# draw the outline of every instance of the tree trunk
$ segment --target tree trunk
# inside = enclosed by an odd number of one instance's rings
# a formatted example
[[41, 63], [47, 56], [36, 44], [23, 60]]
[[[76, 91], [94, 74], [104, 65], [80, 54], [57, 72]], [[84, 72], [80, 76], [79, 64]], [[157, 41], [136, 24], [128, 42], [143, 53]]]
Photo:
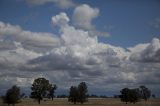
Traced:
[[40, 99], [38, 99], [38, 103], [40, 104]]
[[74, 97], [74, 104], [76, 104], [76, 99]]
[[14, 104], [11, 105], [14, 106]]
[[83, 104], [83, 101], [81, 101], [81, 104]]
[[52, 102], [53, 100], [53, 95], [52, 97]]

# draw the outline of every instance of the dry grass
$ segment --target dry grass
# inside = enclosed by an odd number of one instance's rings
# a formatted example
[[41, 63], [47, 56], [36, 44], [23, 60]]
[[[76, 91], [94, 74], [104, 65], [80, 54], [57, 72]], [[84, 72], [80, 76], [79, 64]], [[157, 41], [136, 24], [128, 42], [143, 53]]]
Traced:
[[[53, 101], [50, 100], [42, 101], [40, 105], [35, 101], [31, 99], [24, 99], [19, 103], [14, 106], [160, 106], [160, 99], [150, 99], [149, 101], [145, 102], [146, 101], [137, 102], [136, 104], [132, 104], [130, 103], [126, 104], [122, 102], [118, 99], [109, 98], [105, 99], [89, 99], [89, 101], [88, 102], [83, 104], [84, 105], [78, 104], [74, 105], [73, 103], [70, 103], [66, 100], [68, 99], [56, 99], [58, 98], [54, 99]], [[1, 101], [0, 106], [7, 106], [6, 104], [2, 104], [2, 103]]]

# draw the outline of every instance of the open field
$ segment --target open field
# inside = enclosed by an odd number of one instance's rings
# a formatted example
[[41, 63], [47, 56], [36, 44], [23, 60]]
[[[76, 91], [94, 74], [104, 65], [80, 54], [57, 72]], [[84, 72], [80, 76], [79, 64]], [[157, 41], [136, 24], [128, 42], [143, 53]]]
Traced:
[[[149, 101], [145, 102], [146, 101], [137, 102], [136, 104], [132, 104], [130, 103], [126, 104], [122, 102], [118, 99], [109, 98], [105, 99], [89, 99], [89, 102], [82, 104], [84, 105], [78, 104], [74, 105], [74, 104], [67, 101], [67, 99], [56, 99], [58, 98], [54, 99], [53, 101], [50, 100], [42, 101], [40, 105], [34, 100], [30, 99], [23, 99], [21, 103], [16, 104], [15, 106], [160, 106], [160, 99], [150, 99]], [[9, 106], [5, 104], [4, 103], [3, 105], [1, 100], [0, 102], [0, 106]]]

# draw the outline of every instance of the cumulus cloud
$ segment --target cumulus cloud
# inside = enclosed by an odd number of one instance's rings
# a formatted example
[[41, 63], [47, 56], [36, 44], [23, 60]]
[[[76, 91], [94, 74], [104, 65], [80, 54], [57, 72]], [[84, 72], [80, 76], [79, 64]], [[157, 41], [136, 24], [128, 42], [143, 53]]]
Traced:
[[[30, 59], [31, 60], [43, 55], [44, 54], [53, 48], [60, 44], [59, 39], [54, 35], [50, 33], [39, 32], [35, 32], [27, 31], [23, 30], [20, 26], [16, 25], [12, 25], [8, 23], [0, 22], [0, 64], [1, 70], [0, 68], [0, 73], [1, 79], [0, 77], [0, 82], [5, 82], [0, 84], [3, 87], [0, 87], [5, 89], [12, 84], [17, 84], [21, 86], [26, 86], [31, 83], [29, 79], [35, 78], [36, 75], [38, 75], [41, 73], [36, 73], [35, 76], [32, 76], [34, 72], [30, 73], [24, 71], [26, 70], [21, 68], [25, 66], [27, 66], [26, 65]], [[22, 79], [21, 81], [18, 79]], [[25, 81], [24, 82], [24, 83], [21, 82]]]
[[[53, 48], [52, 51], [49, 52], [45, 55], [39, 57], [28, 62], [28, 67], [34, 67], [29, 70], [36, 72], [41, 71], [48, 71], [48, 73], [52, 72], [53, 71], [58, 72], [60, 75], [64, 73], [67, 73], [65, 77], [67, 77], [69, 81], [73, 82], [77, 81], [86, 80], [90, 83], [99, 79], [98, 81], [106, 80], [110, 79], [108, 75], [115, 76], [115, 79], [117, 75], [118, 76], [116, 81], [120, 78], [120, 79], [125, 79], [123, 81], [127, 81], [127, 79], [132, 80], [133, 78], [132, 76], [124, 78], [124, 74], [120, 75], [119, 73], [116, 74], [111, 71], [117, 69], [117, 67], [121, 67], [121, 63], [126, 60], [127, 60], [128, 54], [125, 49], [121, 48], [122, 47], [117, 47], [107, 44], [99, 43], [97, 37], [98, 36], [90, 36], [88, 31], [85, 31], [81, 29], [77, 29], [74, 27], [67, 24], [66, 25], [67, 21], [65, 21], [65, 25], [62, 24], [61, 28], [60, 26], [61, 33], [60, 33], [62, 44], [61, 46], [57, 48]], [[61, 12], [60, 14], [53, 17], [52, 18], [52, 22], [54, 18], [55, 19], [59, 20], [58, 21], [54, 21], [54, 23], [62, 20], [65, 19], [69, 19], [67, 15], [63, 15], [66, 17], [64, 18], [63, 17]], [[58, 18], [56, 17], [62, 17], [60, 18], [56, 19]], [[97, 78], [95, 80], [95, 77], [99, 77]]]
[[25, 0], [28, 4], [35, 5], [43, 5], [49, 3], [53, 3], [59, 7], [63, 9], [73, 7], [77, 5], [71, 0]]
[[160, 62], [160, 40], [158, 38], [154, 38], [151, 42], [152, 43], [147, 44], [143, 44], [136, 46], [134, 46], [136, 47], [129, 49], [135, 53], [133, 53], [131, 54], [130, 59], [135, 61], [148, 62]]
[[98, 31], [95, 27], [93, 23], [93, 20], [99, 16], [100, 10], [98, 8], [94, 8], [86, 4], [82, 4], [78, 6], [75, 8], [75, 9], [73, 13], [72, 20], [73, 25], [78, 28], [85, 30], [87, 30], [90, 36], [103, 36], [108, 37], [109, 35], [109, 33], [100, 31]]
[[90, 30], [90, 29], [94, 29], [94, 25], [92, 24], [92, 20], [98, 16], [99, 14], [99, 9], [97, 8], [93, 8], [86, 4], [82, 4], [82, 5], [77, 6], [74, 11], [73, 16], [73, 21], [74, 25], [80, 28]]
[[[90, 36], [89, 31], [80, 28], [76, 28], [68, 23], [70, 20], [66, 13], [61, 13], [52, 17], [52, 22], [54, 25], [59, 27], [59, 37], [57, 37], [53, 34], [49, 33], [37, 33], [29, 31], [22, 30], [20, 26], [17, 26], [0, 22], [0, 45], [0, 65], [0, 76], [6, 76], [4, 77], [0, 77], [0, 81], [5, 83], [0, 83], [0, 86], [8, 87], [10, 83], [17, 84], [21, 86], [29, 86], [33, 80], [28, 80], [42, 76], [47, 78], [52, 82], [57, 84], [60, 88], [64, 89], [68, 89], [72, 85], [79, 83], [81, 81], [86, 81], [91, 89], [97, 85], [102, 87], [100, 88], [95, 88], [103, 90], [114, 88], [114, 90], [118, 90], [124, 87], [132, 87], [143, 84], [150, 85], [159, 84], [159, 75], [160, 63], [159, 58], [160, 42], [158, 38], [155, 38], [150, 42], [143, 44], [139, 44], [133, 47], [128, 48], [128, 51], [124, 48], [111, 45], [106, 43], [102, 43], [98, 41], [98, 36]], [[9, 80], [15, 80], [13, 81], [9, 83]]]
[[21, 42], [21, 44], [22, 44], [24, 48], [31, 50], [36, 50], [34, 51], [40, 52], [48, 50], [59, 45], [60, 43], [59, 39], [56, 36], [56, 35], [50, 33], [40, 32], [34, 32], [22, 30], [20, 26], [14, 25], [13, 25], [6, 23], [0, 22], [0, 39], [2, 39], [8, 41], [14, 41]]
[[[27, 63], [27, 61], [38, 57], [42, 55], [42, 54], [34, 52], [35, 51], [30, 51], [26, 49], [23, 48], [20, 43], [16, 42], [13, 42], [13, 45], [11, 42], [12, 47], [13, 47], [12, 49], [8, 48], [7, 47], [11, 47], [9, 45], [5, 45], [7, 46], [4, 50], [3, 48], [0, 52], [0, 62], [1, 70], [10, 70], [17, 69], [22, 65]], [[5, 44], [3, 45], [8, 44], [8, 42], [6, 43], [7, 42], [2, 42]]]
[[52, 21], [53, 25], [63, 27], [69, 24], [67, 23], [70, 21], [67, 15], [65, 15], [67, 14], [63, 12], [58, 15], [52, 17]]

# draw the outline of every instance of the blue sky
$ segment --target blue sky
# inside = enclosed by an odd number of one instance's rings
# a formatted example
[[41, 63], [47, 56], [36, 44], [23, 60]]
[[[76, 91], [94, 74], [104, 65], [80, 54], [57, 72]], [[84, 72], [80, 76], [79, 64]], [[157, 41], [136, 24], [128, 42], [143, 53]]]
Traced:
[[[150, 23], [156, 19], [160, 17], [159, 10], [160, 12], [160, 2], [157, 0], [120, 0], [122, 1], [116, 0], [104, 0], [98, 1], [100, 0], [89, 1], [91, 0], [85, 1], [77, 0], [74, 2], [81, 4], [83, 4], [82, 3], [91, 5], [91, 6], [99, 8], [100, 12], [100, 14], [93, 22], [98, 30], [103, 31], [107, 31], [110, 35], [111, 36], [107, 38], [105, 37], [99, 37], [100, 41], [118, 46], [127, 47], [132, 46], [139, 43], [144, 42], [144, 43], [149, 41], [154, 37], [159, 37], [160, 32], [160, 28], [155, 29], [154, 27], [149, 24]], [[72, 15], [73, 9], [61, 9], [54, 5], [49, 3], [45, 4], [46, 5], [36, 6], [29, 5], [23, 0], [1, 0], [0, 7], [0, 20], [6, 22], [16, 25], [20, 25], [23, 29], [38, 32], [53, 32], [57, 31], [51, 26], [51, 17], [59, 13], [60, 12], [66, 12], [70, 16]]]
[[[82, 0], [14, 0], [0, 0], [0, 94], [3, 94], [10, 86], [15, 84], [21, 87], [28, 92], [30, 91], [30, 87], [34, 79], [40, 77], [44, 77], [48, 79], [53, 83], [57, 84], [59, 89], [58, 89], [57, 93], [66, 93], [71, 85], [76, 85], [82, 81], [88, 82], [87, 83], [90, 93], [111, 95], [119, 93], [120, 89], [125, 87], [134, 88], [144, 84], [153, 91], [156, 95], [160, 95], [160, 71], [160, 12], [160, 0]], [[99, 87], [95, 87], [96, 84]]]

